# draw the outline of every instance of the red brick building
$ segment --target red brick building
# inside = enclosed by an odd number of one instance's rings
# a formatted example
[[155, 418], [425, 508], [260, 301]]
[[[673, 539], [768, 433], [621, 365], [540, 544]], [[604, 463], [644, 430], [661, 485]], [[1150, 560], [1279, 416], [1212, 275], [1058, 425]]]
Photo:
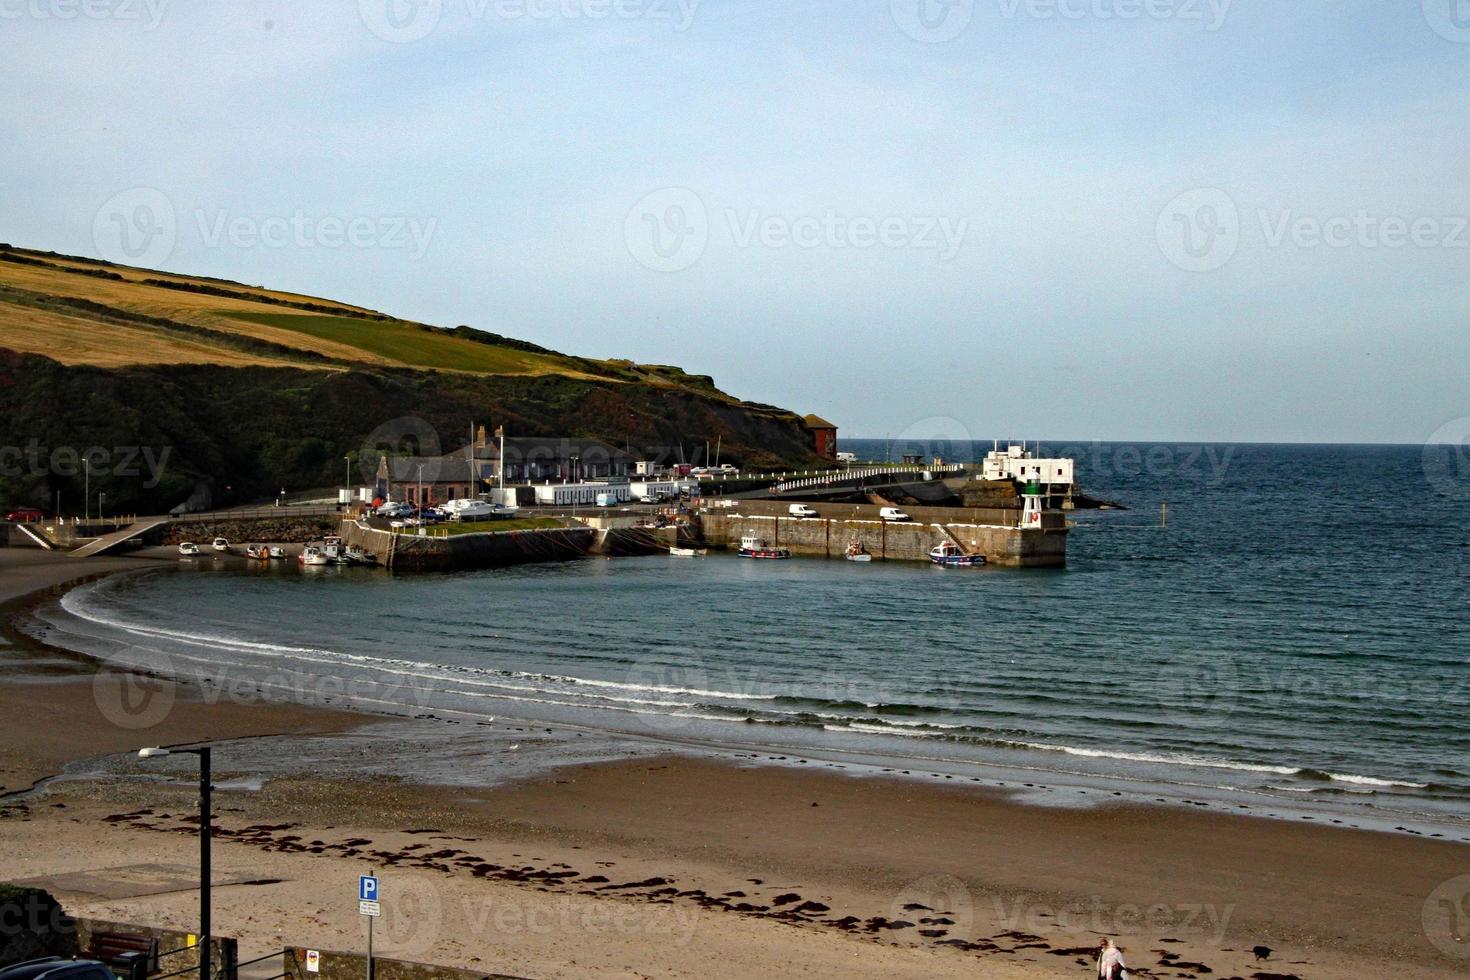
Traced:
[[835, 460], [837, 453], [837, 438], [838, 426], [816, 415], [809, 415], [804, 418], [804, 424], [812, 435], [814, 452], [821, 457]]

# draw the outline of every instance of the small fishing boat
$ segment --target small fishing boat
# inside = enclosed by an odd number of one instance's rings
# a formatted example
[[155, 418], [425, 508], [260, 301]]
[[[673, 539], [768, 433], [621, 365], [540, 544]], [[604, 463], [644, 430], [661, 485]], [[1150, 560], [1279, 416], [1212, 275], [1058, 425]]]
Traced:
[[929, 552], [930, 560], [936, 565], [942, 567], [978, 567], [986, 564], [986, 559], [984, 555], [974, 555], [965, 553], [957, 543], [946, 540]]
[[322, 550], [314, 545], [308, 545], [297, 559], [302, 566], [327, 566], [331, 561]]
[[860, 542], [854, 541], [848, 545], [845, 557], [847, 561], [853, 562], [868, 563], [873, 561], [873, 557]]
[[266, 546], [257, 544], [247, 544], [245, 551], [246, 557], [253, 560], [266, 561], [270, 560], [270, 551]]
[[374, 555], [365, 551], [361, 545], [348, 545], [345, 552], [348, 559], [354, 563], [367, 564], [375, 564], [376, 560]]
[[339, 536], [326, 536], [323, 542], [322, 552], [330, 564], [350, 564], [352, 560]]
[[742, 537], [739, 552], [739, 556], [744, 558], [774, 560], [782, 560], [791, 558], [791, 552], [784, 548], [772, 548], [767, 546], [765, 541], [759, 537], [746, 535]]
[[273, 560], [283, 560], [287, 558], [287, 554], [285, 548], [281, 546], [271, 546], [268, 550], [269, 557]]
[[221, 537], [214, 538], [211, 546], [214, 551], [224, 553], [230, 552], [230, 543], [226, 538]]
[[685, 558], [704, 557], [708, 553], [707, 549], [700, 549], [677, 547], [670, 547], [669, 554], [674, 557]]
[[185, 541], [178, 544], [178, 551], [181, 556], [190, 557], [196, 556], [200, 554], [199, 548], [196, 543]]

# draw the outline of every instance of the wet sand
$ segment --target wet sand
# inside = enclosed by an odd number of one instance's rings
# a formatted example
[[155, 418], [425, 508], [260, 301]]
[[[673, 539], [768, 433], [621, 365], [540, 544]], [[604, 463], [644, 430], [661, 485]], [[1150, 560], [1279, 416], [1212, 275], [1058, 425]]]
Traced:
[[[219, 888], [217, 930], [242, 938], [242, 955], [287, 943], [359, 949], [361, 925], [350, 898], [353, 875], [377, 867], [389, 899], [379, 945], [384, 955], [529, 976], [1090, 976], [1087, 951], [1102, 934], [1118, 938], [1136, 975], [1175, 978], [1463, 977], [1470, 948], [1453, 940], [1449, 911], [1430, 898], [1439, 886], [1470, 870], [1470, 844], [1180, 808], [1121, 806], [1054, 808], [1014, 803], [1000, 790], [955, 782], [852, 775], [829, 766], [776, 765], [732, 753], [716, 761], [672, 756], [568, 767], [492, 789], [415, 786], [395, 779], [279, 778], [249, 790], [246, 771], [218, 773], [219, 873], [267, 883]], [[154, 863], [193, 868], [194, 794], [186, 779], [161, 780], [151, 766], [121, 757], [113, 779], [60, 781], [22, 800], [0, 801], [0, 879], [25, 879]], [[143, 734], [116, 723], [90, 676], [40, 680], [7, 672], [0, 686], [0, 739], [8, 782], [76, 760], [157, 743], [348, 728], [365, 717], [272, 704], [209, 705], [184, 695]], [[66, 878], [56, 889], [71, 910], [186, 927], [196, 913], [191, 889], [109, 898]], [[354, 733], [354, 752], [392, 753], [392, 724]], [[261, 744], [290, 753], [290, 737]], [[521, 745], [508, 740], [495, 751], [514, 756]]]

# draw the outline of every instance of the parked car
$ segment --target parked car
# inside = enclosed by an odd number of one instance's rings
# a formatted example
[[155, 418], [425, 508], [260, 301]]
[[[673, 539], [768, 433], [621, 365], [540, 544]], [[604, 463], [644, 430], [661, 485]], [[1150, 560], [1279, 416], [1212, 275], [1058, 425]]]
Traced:
[[415, 508], [411, 505], [404, 502], [398, 502], [390, 501], [379, 507], [377, 511], [377, 516], [391, 518], [408, 516], [414, 512]]
[[0, 969], [0, 980], [113, 980], [114, 974], [105, 964], [94, 960], [73, 960], [56, 957], [46, 957], [25, 962]]
[[44, 518], [44, 513], [37, 508], [22, 506], [14, 509], [6, 513], [5, 520], [10, 522], [29, 523], [41, 522]]
[[790, 516], [800, 518], [814, 518], [819, 517], [818, 512], [811, 507], [803, 504], [791, 504], [788, 510]]
[[910, 521], [911, 519], [909, 515], [900, 509], [895, 507], [885, 507], [880, 510], [880, 517], [883, 521], [900, 522]]

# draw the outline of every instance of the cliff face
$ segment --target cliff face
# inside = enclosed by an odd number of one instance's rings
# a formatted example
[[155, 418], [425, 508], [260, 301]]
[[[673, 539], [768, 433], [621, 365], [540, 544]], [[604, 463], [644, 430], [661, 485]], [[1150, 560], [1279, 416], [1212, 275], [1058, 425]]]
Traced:
[[196, 364], [105, 367], [63, 364], [44, 356], [0, 349], [0, 503], [47, 506], [60, 490], [67, 510], [77, 509], [86, 483], [94, 501], [104, 492], [108, 511], [160, 512], [184, 500], [199, 480], [209, 482], [216, 506], [269, 497], [278, 491], [342, 485], [350, 456], [354, 482], [366, 482], [383, 446], [428, 453], [457, 451], [468, 441], [472, 422], [520, 436], [595, 437], [647, 459], [679, 460], [720, 440], [723, 460], [757, 466], [814, 464], [809, 434], [796, 414], [684, 385], [553, 375], [506, 376], [360, 367], [347, 370]]

